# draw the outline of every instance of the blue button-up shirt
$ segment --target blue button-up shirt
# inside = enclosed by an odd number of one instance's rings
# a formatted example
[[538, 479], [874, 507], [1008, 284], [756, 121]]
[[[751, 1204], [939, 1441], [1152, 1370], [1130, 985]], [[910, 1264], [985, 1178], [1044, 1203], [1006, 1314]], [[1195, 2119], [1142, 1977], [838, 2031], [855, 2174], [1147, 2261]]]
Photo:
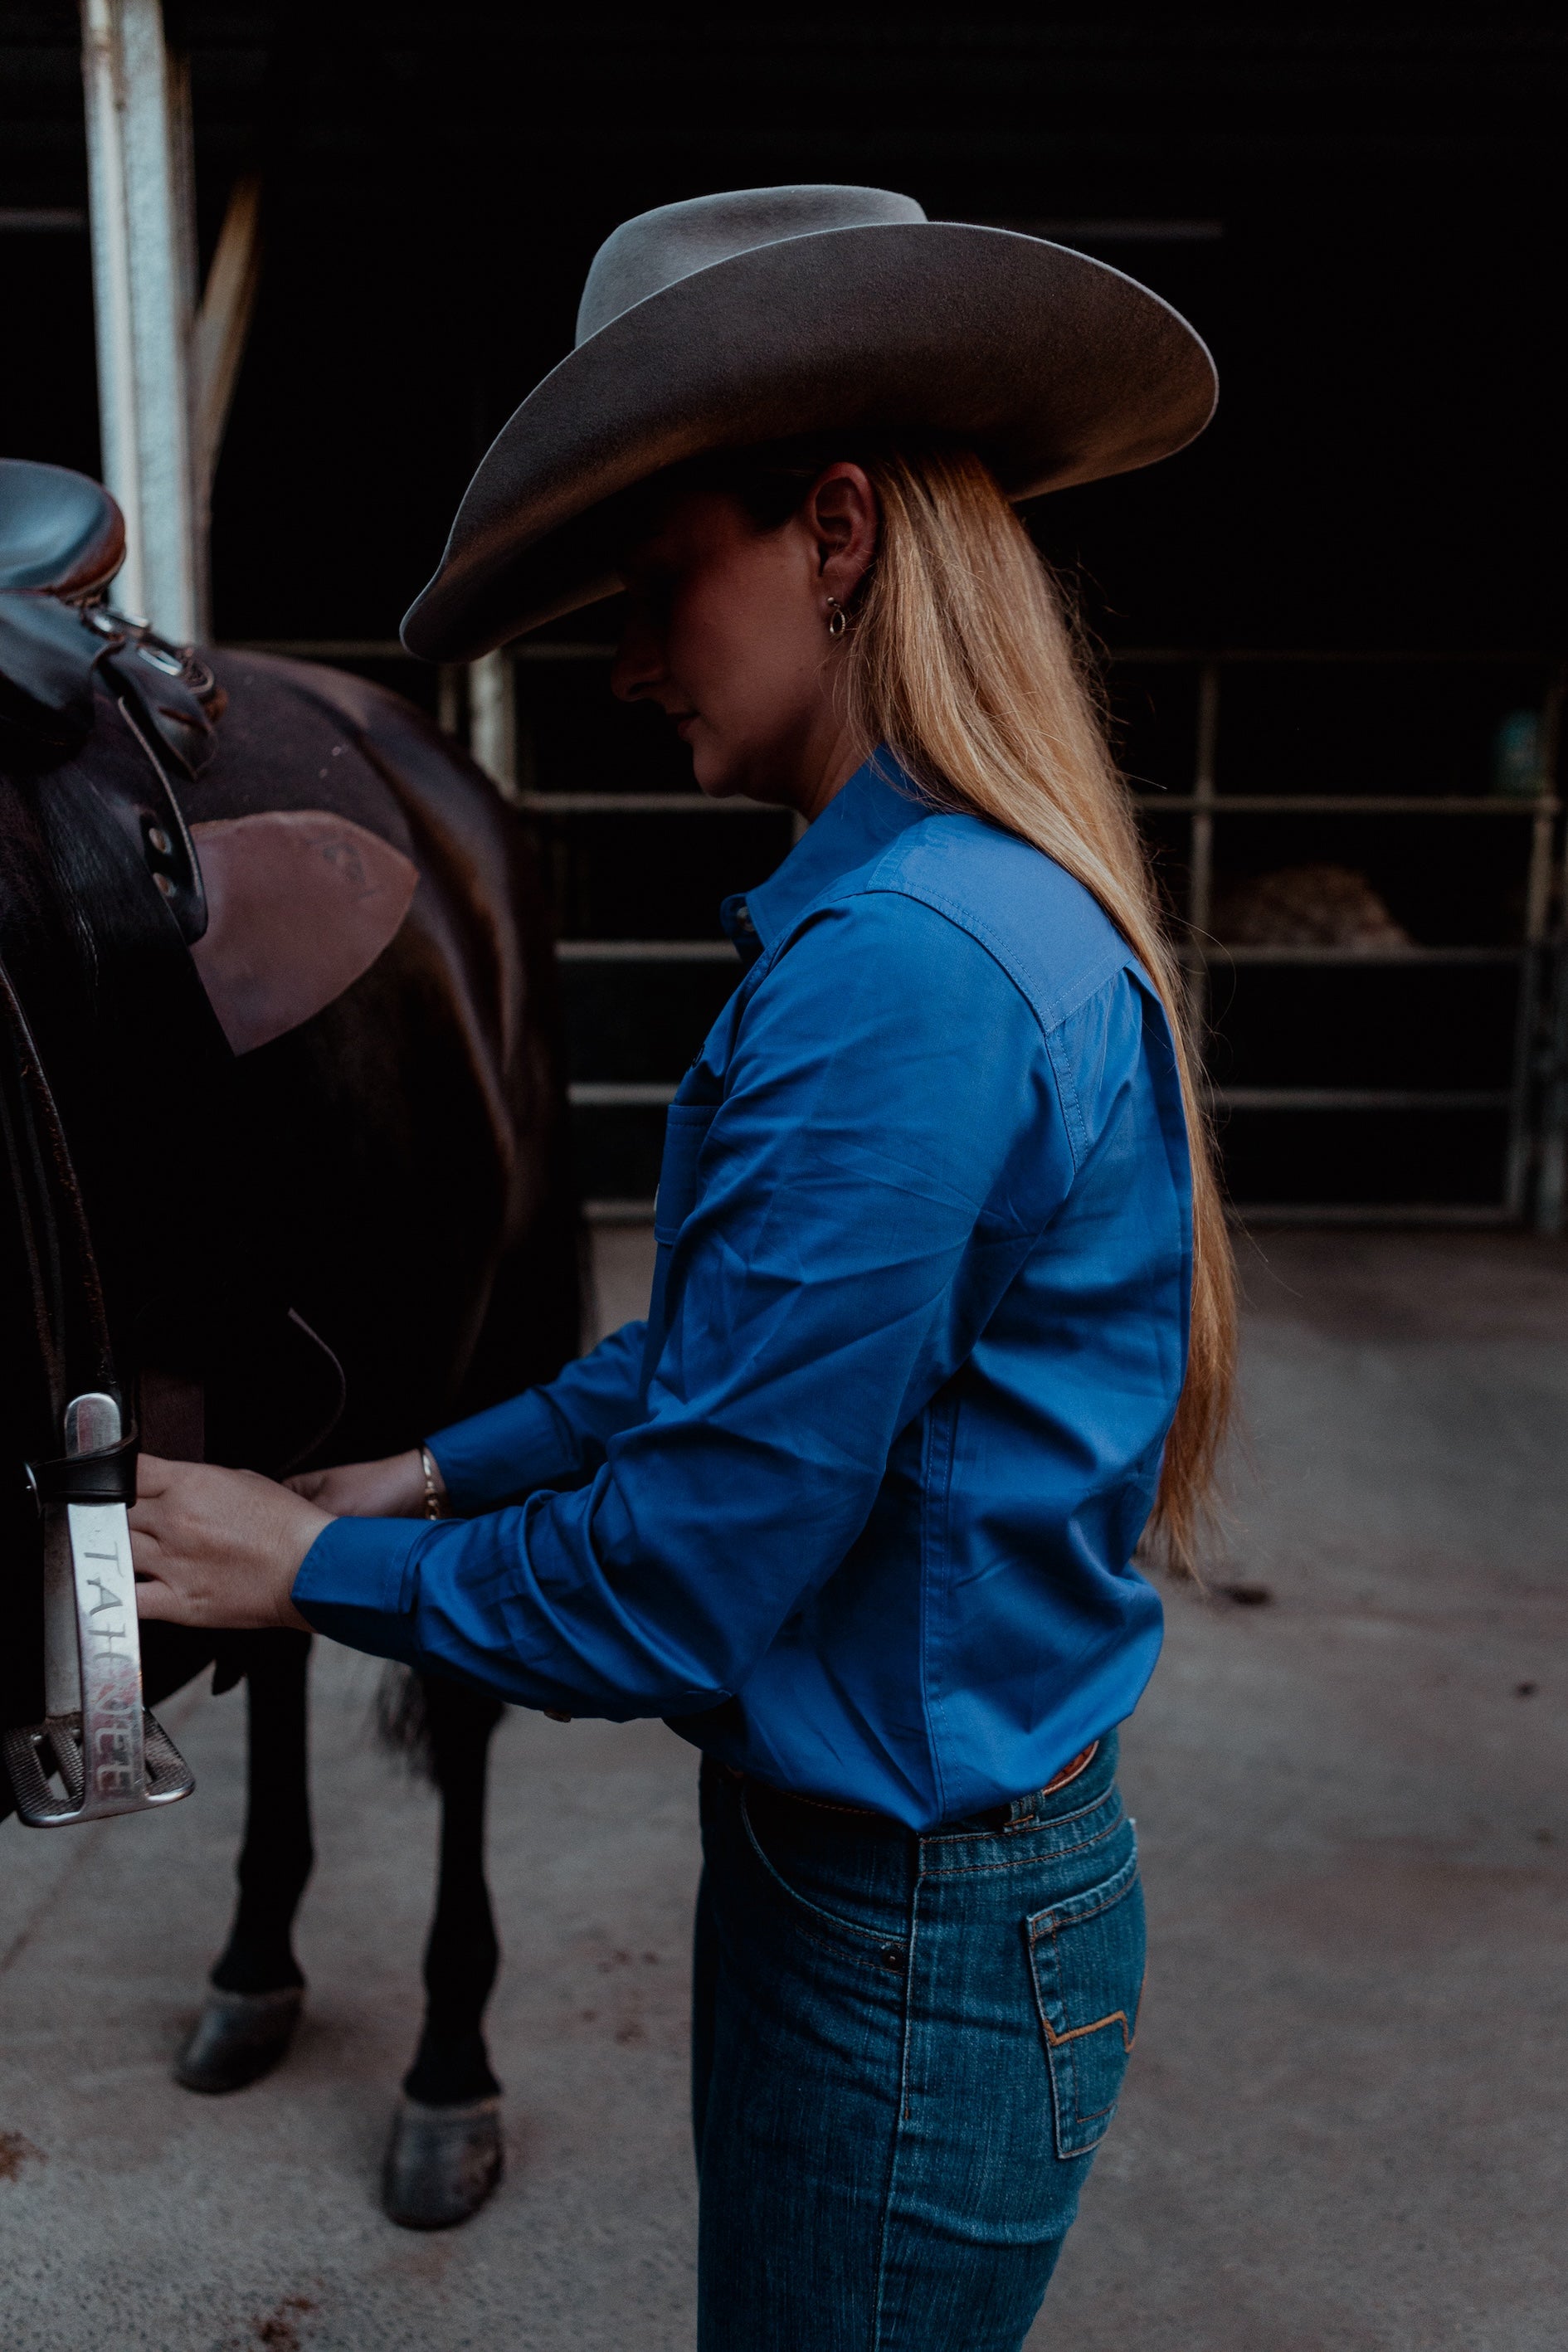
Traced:
[[773, 1783], [931, 1826], [1030, 1790], [1132, 1710], [1158, 1654], [1161, 1603], [1130, 1562], [1150, 1509], [1184, 1365], [1190, 1270], [1190, 1162], [1168, 1026], [1147, 977], [1090, 894], [1041, 853], [974, 816], [932, 812], [882, 753], [848, 782], [769, 881], [726, 918], [752, 960], [672, 1103], [658, 1198], [652, 1308], [548, 1384], [455, 1426], [431, 1441], [455, 1507], [471, 1517], [439, 1523], [337, 1518], [318, 1537], [293, 1587], [296, 1605], [321, 1630], [356, 1647], [465, 1676], [520, 1705], [620, 1719], [659, 1715], [702, 1748]]

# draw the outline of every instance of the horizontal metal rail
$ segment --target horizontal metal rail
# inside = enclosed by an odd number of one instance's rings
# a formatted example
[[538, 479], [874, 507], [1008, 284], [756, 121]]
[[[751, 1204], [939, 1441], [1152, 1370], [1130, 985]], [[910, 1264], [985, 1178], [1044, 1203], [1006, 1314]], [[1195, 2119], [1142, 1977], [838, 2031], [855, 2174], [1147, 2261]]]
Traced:
[[633, 1226], [653, 1224], [655, 1214], [655, 1201], [651, 1198], [592, 1198], [584, 1200], [582, 1205], [584, 1221], [591, 1225]]
[[[1344, 814], [1462, 817], [1535, 817], [1554, 815], [1562, 804], [1553, 797], [1356, 794], [1247, 794], [1218, 793], [1210, 800], [1188, 794], [1138, 793], [1133, 796], [1137, 807], [1157, 813], [1189, 814], [1198, 808], [1209, 815]], [[693, 793], [529, 792], [518, 794], [516, 804], [531, 814], [558, 816], [635, 814], [681, 816], [723, 814], [793, 817], [792, 810], [736, 796], [716, 799]]]
[[1228, 944], [1221, 940], [1183, 950], [1189, 958], [1198, 958], [1212, 968], [1230, 965], [1383, 966], [1395, 968], [1406, 965], [1517, 966], [1530, 951], [1522, 947], [1443, 947], [1388, 944], [1367, 947], [1302, 944], [1292, 946]]
[[1553, 666], [1562, 656], [1541, 649], [1489, 648], [1469, 651], [1375, 649], [1341, 651], [1308, 648], [1242, 648], [1215, 649], [1162, 646], [1109, 648], [1106, 657], [1111, 664], [1166, 665], [1224, 668], [1268, 665], [1348, 667], [1466, 667]]
[[0, 206], [0, 234], [84, 232], [89, 225], [86, 208], [41, 206]]
[[[397, 638], [269, 638], [222, 641], [219, 651], [254, 652], [294, 657], [325, 659], [369, 659], [424, 663], [424, 657], [412, 654]], [[511, 659], [536, 663], [612, 660], [616, 647], [601, 642], [560, 642], [514, 644], [509, 650]]]
[[568, 1087], [568, 1100], [574, 1108], [612, 1108], [668, 1106], [673, 1099], [677, 1089], [675, 1082], [614, 1082], [577, 1081]]
[[[1365, 964], [1385, 964], [1392, 970], [1405, 964], [1491, 964], [1496, 967], [1522, 963], [1529, 948], [1231, 948], [1223, 940], [1213, 940], [1205, 946], [1184, 946], [1183, 956], [1222, 969], [1233, 964], [1350, 964], [1359, 970]], [[741, 970], [736, 952], [726, 939], [559, 939], [554, 950], [561, 964], [731, 964]]]
[[[1448, 1226], [1476, 1228], [1505, 1227], [1518, 1222], [1514, 1212], [1500, 1204], [1412, 1202], [1382, 1203], [1243, 1202], [1229, 1204], [1229, 1222], [1243, 1228], [1279, 1225]], [[653, 1198], [604, 1198], [584, 1200], [583, 1216], [590, 1225], [632, 1227], [653, 1224], [656, 1206]]]
[[1321, 1111], [1509, 1109], [1513, 1100], [1511, 1090], [1263, 1087], [1210, 1088], [1207, 1098], [1217, 1108], [1225, 1109]]
[[[1200, 810], [1205, 816], [1334, 814], [1459, 818], [1551, 818], [1562, 806], [1555, 797], [1357, 794], [1249, 794], [1217, 793], [1210, 799], [1188, 794], [1139, 793], [1132, 796], [1137, 808], [1154, 814], [1188, 814]], [[531, 815], [555, 817], [632, 814], [686, 817], [722, 814], [794, 818], [793, 810], [733, 795], [720, 800], [694, 793], [528, 792], [518, 793], [514, 804]]]
[[1139, 808], [1175, 814], [1200, 811], [1209, 818], [1233, 814], [1342, 814], [1459, 817], [1542, 817], [1554, 815], [1562, 805], [1554, 796], [1467, 796], [1446, 794], [1246, 794], [1217, 791], [1212, 795], [1140, 793], [1132, 795]]
[[216, 650], [226, 652], [250, 652], [289, 657], [326, 660], [369, 659], [411, 661], [416, 658], [396, 639], [340, 638], [301, 639], [268, 638], [221, 642]]
[[559, 940], [556, 950], [558, 961], [588, 964], [638, 962], [726, 963], [741, 970], [736, 950], [728, 940]]
[[736, 796], [716, 799], [692, 793], [562, 792], [558, 793], [519, 793], [514, 804], [533, 815], [569, 816], [615, 814], [643, 814], [692, 816], [725, 814], [795, 820], [795, 810]]
[[[1210, 1088], [1207, 1097], [1216, 1108], [1231, 1110], [1324, 1111], [1508, 1109], [1512, 1098], [1510, 1090], [1266, 1087]], [[612, 1108], [668, 1106], [677, 1093], [676, 1082], [574, 1081], [568, 1088], [569, 1100], [574, 1108]]]
[[1244, 1228], [1277, 1225], [1305, 1226], [1395, 1226], [1501, 1228], [1518, 1224], [1518, 1213], [1511, 1207], [1500, 1203], [1414, 1202], [1242, 1202], [1232, 1204], [1228, 1212], [1230, 1222]]
[[[1222, 942], [1185, 945], [1180, 951], [1187, 961], [1201, 961], [1211, 967], [1246, 966], [1402, 966], [1509, 967], [1521, 963], [1529, 950], [1521, 947], [1379, 945], [1365, 948], [1305, 944], [1298, 946], [1232, 945]], [[739, 964], [734, 947], [725, 940], [560, 940], [555, 950], [559, 961], [585, 964], [655, 962]]]

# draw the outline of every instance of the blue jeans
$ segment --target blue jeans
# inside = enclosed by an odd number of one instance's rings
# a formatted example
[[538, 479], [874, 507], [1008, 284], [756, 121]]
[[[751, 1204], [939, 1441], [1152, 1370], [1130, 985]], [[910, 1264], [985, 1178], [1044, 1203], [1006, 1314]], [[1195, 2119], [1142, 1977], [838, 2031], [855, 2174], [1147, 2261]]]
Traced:
[[868, 1815], [783, 1795], [709, 1763], [701, 1780], [705, 1867], [698, 1910], [693, 2038], [693, 2106], [700, 2192], [699, 2352], [1016, 2352], [1038, 2310], [1094, 2155], [1112, 2116], [1133, 2033], [1143, 1972], [1144, 1928], [1134, 1838], [1115, 1783], [1116, 1739], [1110, 1737], [1074, 1780], [993, 1817], [919, 1835]]

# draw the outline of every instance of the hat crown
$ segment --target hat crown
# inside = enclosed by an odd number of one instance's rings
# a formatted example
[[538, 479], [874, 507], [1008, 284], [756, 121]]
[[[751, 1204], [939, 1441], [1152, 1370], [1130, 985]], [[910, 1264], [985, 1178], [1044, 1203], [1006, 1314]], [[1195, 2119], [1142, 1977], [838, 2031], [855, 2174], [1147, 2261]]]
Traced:
[[668, 205], [644, 213], [619, 226], [599, 248], [588, 273], [577, 316], [575, 343], [579, 346], [635, 305], [694, 273], [758, 247], [797, 236], [844, 228], [924, 222], [927, 215], [914, 199], [881, 189], [826, 184], [791, 185], [723, 193]]

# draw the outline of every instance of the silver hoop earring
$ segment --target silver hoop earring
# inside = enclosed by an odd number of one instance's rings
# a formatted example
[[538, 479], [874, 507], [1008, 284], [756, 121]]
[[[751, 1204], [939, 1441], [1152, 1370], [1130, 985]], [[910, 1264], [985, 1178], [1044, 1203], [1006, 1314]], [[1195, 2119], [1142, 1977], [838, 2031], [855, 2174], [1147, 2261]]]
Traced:
[[827, 634], [834, 639], [843, 636], [847, 624], [847, 615], [837, 599], [828, 597], [829, 613], [826, 623]]

